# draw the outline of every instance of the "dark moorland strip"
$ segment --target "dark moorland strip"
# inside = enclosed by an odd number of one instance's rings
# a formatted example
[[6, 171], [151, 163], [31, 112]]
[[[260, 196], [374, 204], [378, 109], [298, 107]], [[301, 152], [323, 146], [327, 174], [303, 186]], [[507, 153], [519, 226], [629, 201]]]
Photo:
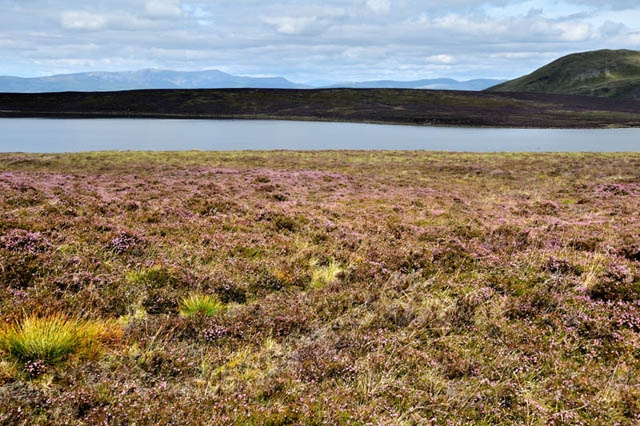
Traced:
[[336, 89], [314, 90], [250, 89], [228, 89], [204, 90], [154, 90], [111, 92], [76, 92], [33, 94], [0, 94], [0, 117], [105, 118], [189, 118], [216, 119], [281, 119], [367, 122], [397, 124], [494, 127], [571, 128], [637, 127], [640, 123], [640, 102], [575, 96], [527, 93], [495, 93], [393, 89]]

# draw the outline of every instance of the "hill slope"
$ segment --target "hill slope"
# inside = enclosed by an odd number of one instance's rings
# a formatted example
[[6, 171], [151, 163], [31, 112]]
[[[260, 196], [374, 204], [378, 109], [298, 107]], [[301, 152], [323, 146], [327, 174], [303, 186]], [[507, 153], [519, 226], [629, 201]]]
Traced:
[[602, 50], [569, 55], [559, 59], [523, 77], [486, 89], [495, 92], [530, 92], [568, 94], [640, 100], [640, 52], [629, 50]]

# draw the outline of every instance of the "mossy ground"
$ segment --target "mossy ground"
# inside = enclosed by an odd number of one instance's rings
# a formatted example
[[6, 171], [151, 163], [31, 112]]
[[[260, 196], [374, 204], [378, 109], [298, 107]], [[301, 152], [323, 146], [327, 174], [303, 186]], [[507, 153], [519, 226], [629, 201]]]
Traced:
[[[460, 424], [635, 424], [640, 416], [640, 154], [468, 154], [338, 151], [334, 152], [262, 152], [92, 153], [57, 155], [0, 154], [0, 318], [4, 323], [44, 309], [72, 317], [117, 320], [124, 331], [120, 345], [98, 357], [51, 366], [40, 375], [28, 374], [5, 355], [0, 361], [0, 422], [7, 424]], [[181, 316], [180, 303], [191, 294], [215, 296], [226, 308], [216, 316]]]

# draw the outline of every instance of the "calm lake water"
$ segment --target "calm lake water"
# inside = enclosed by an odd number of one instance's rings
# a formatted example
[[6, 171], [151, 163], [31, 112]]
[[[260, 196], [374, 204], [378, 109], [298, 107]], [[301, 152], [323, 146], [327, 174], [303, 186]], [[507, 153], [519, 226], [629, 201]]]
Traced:
[[212, 120], [84, 119], [0, 119], [0, 152], [28, 152], [45, 153], [112, 150], [305, 150], [340, 149], [376, 150], [381, 149], [487, 152], [508, 151], [549, 152], [583, 151], [616, 152], [640, 151], [640, 129], [583, 130], [480, 129], [379, 125], [343, 123], [276, 121]]

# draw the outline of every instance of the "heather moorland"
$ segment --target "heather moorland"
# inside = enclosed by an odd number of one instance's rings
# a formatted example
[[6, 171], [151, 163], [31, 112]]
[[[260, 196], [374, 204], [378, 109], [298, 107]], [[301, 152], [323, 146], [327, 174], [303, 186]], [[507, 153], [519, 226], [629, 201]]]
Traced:
[[640, 421], [640, 154], [448, 154], [439, 152], [320, 152], [262, 152], [86, 153], [55, 155], [2, 154], [0, 162], [0, 424], [510, 424], [632, 424]]

